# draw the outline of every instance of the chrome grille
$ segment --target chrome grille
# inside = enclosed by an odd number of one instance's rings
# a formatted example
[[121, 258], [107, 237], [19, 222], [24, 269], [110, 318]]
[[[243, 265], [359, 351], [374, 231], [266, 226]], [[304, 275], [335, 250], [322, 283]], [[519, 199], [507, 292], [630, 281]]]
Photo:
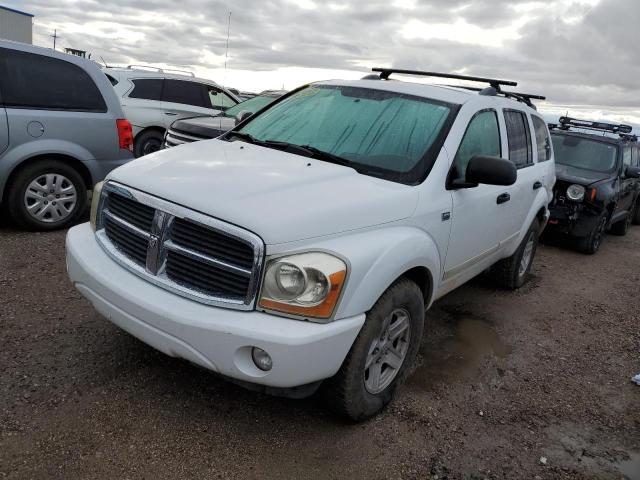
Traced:
[[240, 309], [254, 308], [264, 252], [264, 245], [260, 238], [248, 231], [114, 182], [109, 182], [103, 188], [99, 209], [96, 232], [99, 242], [107, 252], [122, 265], [153, 283], [176, 293], [204, 303]]
[[186, 143], [189, 143], [206, 139], [210, 137], [204, 137], [198, 136], [191, 134], [186, 134], [169, 128], [165, 136], [164, 147], [167, 148], [175, 146]]

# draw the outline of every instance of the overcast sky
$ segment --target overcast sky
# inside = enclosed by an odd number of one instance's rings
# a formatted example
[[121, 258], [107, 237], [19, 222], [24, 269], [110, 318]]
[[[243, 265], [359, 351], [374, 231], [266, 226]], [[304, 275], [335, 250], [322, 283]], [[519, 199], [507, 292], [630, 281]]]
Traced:
[[[331, 3], [312, 0], [165, 0], [0, 0], [3, 4], [34, 13], [34, 44], [52, 46], [51, 34], [57, 28], [59, 48], [72, 47], [91, 52], [94, 59], [104, 58], [109, 64], [138, 63], [185, 68], [229, 86], [256, 91], [269, 88], [292, 88], [306, 82], [330, 78], [360, 78], [371, 66], [390, 66], [479, 75], [520, 81], [519, 91], [546, 95], [550, 101], [540, 108], [547, 114], [569, 113], [634, 123], [640, 128], [640, 9], [639, 0], [562, 0], [534, 1], [512, 0], [355, 0]], [[232, 10], [227, 70], [224, 70], [228, 14]]]

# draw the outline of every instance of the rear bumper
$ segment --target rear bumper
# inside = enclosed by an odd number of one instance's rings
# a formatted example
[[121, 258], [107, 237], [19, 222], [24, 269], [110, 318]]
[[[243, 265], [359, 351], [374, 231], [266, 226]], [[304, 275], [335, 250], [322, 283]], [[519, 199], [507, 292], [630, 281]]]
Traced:
[[[337, 372], [364, 322], [365, 314], [326, 324], [319, 324], [289, 319], [254, 311], [247, 312], [207, 306], [173, 294], [147, 282], [115, 263], [99, 246], [88, 223], [70, 229], [67, 236], [67, 267], [70, 278], [76, 287], [104, 317], [149, 345], [171, 356], [184, 358], [211, 370], [240, 381], [278, 388], [290, 388], [304, 385], [330, 377]], [[274, 368], [268, 372], [261, 371], [253, 363], [250, 351], [254, 345], [271, 354]]]
[[92, 179], [92, 186], [99, 182], [104, 180], [107, 175], [113, 170], [129, 162], [134, 159], [133, 154], [127, 150], [122, 150], [119, 158], [113, 159], [106, 159], [85, 161], [84, 163], [90, 172]]

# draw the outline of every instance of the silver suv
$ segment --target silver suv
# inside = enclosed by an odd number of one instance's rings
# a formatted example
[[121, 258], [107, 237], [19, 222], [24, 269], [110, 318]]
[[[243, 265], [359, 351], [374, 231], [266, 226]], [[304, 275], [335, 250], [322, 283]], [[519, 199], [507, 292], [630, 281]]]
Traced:
[[0, 202], [15, 222], [28, 229], [51, 230], [72, 225], [86, 209], [87, 193], [113, 169], [131, 160], [133, 137], [130, 123], [124, 119], [123, 111], [109, 82], [96, 63], [78, 57], [20, 43], [0, 41]]
[[211, 81], [198, 78], [187, 71], [185, 76], [157, 68], [131, 65], [125, 68], [107, 68], [103, 70], [111, 82], [121, 103], [127, 117], [132, 122], [134, 137], [134, 156], [139, 157], [161, 149], [166, 129], [176, 120], [188, 117], [207, 115], [214, 116], [239, 103], [240, 99], [223, 87]]

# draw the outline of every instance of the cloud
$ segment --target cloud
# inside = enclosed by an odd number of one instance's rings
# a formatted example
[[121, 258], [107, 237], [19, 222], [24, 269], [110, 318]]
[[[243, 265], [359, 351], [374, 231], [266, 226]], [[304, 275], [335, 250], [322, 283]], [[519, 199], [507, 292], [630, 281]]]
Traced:
[[51, 45], [50, 33], [57, 27], [61, 45], [87, 50], [113, 64], [144, 63], [189, 68], [219, 76], [225, 61], [228, 12], [232, 9], [228, 64], [229, 76], [246, 88], [252, 84], [256, 90], [274, 85], [259, 85], [256, 79], [273, 78], [289, 87], [296, 86], [292, 73], [302, 67], [315, 69], [319, 72], [364, 70], [378, 64], [443, 71], [453, 71], [518, 80], [523, 90], [547, 95], [555, 106], [587, 106], [593, 111], [635, 116], [640, 123], [640, 33], [640, 11], [635, 0], [557, 0], [553, 2], [525, 0], [354, 0], [329, 4], [316, 0], [236, 0], [229, 2], [218, 0], [112, 0], [105, 2], [94, 0], [27, 0], [13, 6], [35, 13], [35, 42], [42, 45]]

